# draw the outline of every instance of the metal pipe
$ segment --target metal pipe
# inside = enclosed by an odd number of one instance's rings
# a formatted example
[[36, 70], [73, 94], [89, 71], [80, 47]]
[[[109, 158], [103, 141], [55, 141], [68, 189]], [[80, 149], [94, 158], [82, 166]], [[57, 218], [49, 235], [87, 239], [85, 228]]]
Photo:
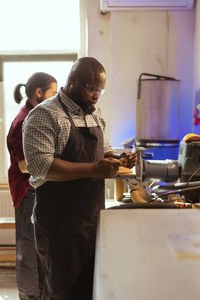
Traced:
[[142, 76], [146, 76], [155, 77], [159, 80], [161, 79], [170, 80], [176, 80], [175, 78], [166, 76], [159, 75], [155, 74], [145, 73], [141, 73], [139, 77], [138, 84], [138, 88], [137, 99], [140, 99], [141, 95], [141, 80]]

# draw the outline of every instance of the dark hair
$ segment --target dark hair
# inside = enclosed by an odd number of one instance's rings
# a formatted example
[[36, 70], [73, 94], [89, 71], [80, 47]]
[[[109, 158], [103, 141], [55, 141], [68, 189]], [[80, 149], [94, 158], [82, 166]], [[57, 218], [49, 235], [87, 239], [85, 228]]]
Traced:
[[35, 92], [35, 91], [37, 88], [41, 88], [43, 91], [47, 90], [52, 82], [56, 82], [57, 84], [57, 80], [54, 77], [49, 74], [42, 72], [36, 72], [28, 79], [26, 84], [23, 84], [21, 83], [16, 86], [14, 90], [14, 98], [16, 103], [20, 103], [23, 98], [23, 97], [20, 91], [20, 89], [23, 85], [25, 88], [25, 92], [27, 97], [31, 99]]

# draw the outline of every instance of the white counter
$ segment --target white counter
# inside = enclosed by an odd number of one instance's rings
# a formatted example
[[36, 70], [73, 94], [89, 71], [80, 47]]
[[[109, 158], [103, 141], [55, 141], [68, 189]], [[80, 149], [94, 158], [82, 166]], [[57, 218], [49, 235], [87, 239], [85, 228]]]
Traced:
[[101, 211], [99, 230], [97, 236], [97, 242], [94, 285], [94, 300], [200, 300], [200, 256], [193, 253], [188, 253], [186, 248], [184, 257], [178, 257], [174, 254], [180, 254], [170, 242], [169, 237], [177, 236], [176, 240], [181, 237], [185, 237], [186, 245], [188, 244], [187, 238], [193, 235], [199, 237], [199, 240], [195, 242], [195, 248], [200, 252], [200, 210], [196, 209], [138, 209], [124, 210], [107, 210]]

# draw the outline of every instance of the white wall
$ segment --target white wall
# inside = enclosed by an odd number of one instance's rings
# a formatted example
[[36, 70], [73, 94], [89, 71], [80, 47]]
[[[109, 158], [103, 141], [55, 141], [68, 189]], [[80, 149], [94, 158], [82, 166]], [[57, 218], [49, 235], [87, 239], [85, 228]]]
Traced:
[[195, 9], [189, 11], [171, 12], [169, 15], [170, 26], [169, 39], [168, 48], [169, 46], [169, 57], [168, 68], [169, 74], [173, 75], [181, 80], [181, 97], [180, 120], [180, 137], [181, 139], [184, 135], [193, 131], [193, 99], [194, 69], [194, 33]]
[[110, 88], [111, 68], [110, 70], [111, 58], [110, 44], [111, 42], [111, 34], [110, 30], [111, 26], [110, 18], [110, 14], [102, 15], [99, 8], [100, 1], [96, 0], [87, 0], [87, 4], [88, 30], [88, 56], [92, 56], [97, 58], [104, 66], [106, 70], [107, 76], [106, 92], [103, 96], [99, 104], [103, 112], [106, 121], [108, 125], [107, 128], [107, 133], [110, 137], [110, 103], [111, 105], [110, 98], [111, 100]]
[[140, 74], [144, 72], [174, 77], [181, 80], [181, 108], [180, 131], [180, 139], [193, 129], [192, 121], [193, 97], [193, 68], [194, 36], [194, 10], [188, 11], [114, 11], [105, 15], [101, 15], [99, 7], [100, 0], [88, 0], [88, 55], [93, 56], [100, 60], [104, 65], [107, 71], [108, 77], [107, 90], [101, 101], [100, 105], [102, 109], [106, 119], [108, 127], [107, 132], [114, 147], [120, 146], [121, 142], [130, 137], [135, 137], [136, 100], [137, 94], [137, 80]]

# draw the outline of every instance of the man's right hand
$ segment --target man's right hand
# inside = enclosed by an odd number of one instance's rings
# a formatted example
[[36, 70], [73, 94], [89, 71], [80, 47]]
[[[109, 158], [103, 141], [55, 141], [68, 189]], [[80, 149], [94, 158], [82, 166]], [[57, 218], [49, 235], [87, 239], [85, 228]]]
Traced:
[[94, 167], [95, 177], [98, 178], [111, 178], [116, 175], [116, 173], [121, 165], [121, 164], [120, 160], [115, 159], [111, 158], [106, 158], [104, 159], [99, 161], [95, 163], [94, 162]]

